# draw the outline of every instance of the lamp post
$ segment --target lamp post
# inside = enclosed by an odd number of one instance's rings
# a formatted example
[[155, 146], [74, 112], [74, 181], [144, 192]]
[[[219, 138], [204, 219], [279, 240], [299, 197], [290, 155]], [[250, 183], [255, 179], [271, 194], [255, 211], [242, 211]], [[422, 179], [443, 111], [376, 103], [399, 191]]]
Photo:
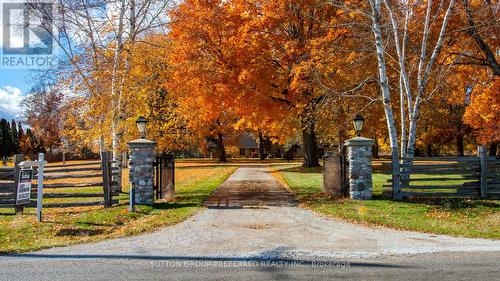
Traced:
[[361, 135], [362, 129], [363, 129], [364, 119], [361, 115], [356, 115], [354, 119], [353, 118], [354, 127], [356, 131], [358, 137], [362, 136]]
[[136, 123], [138, 130], [140, 134], [140, 138], [143, 139], [147, 138], [146, 137], [146, 131], [147, 121], [144, 117], [140, 116], [136, 121]]

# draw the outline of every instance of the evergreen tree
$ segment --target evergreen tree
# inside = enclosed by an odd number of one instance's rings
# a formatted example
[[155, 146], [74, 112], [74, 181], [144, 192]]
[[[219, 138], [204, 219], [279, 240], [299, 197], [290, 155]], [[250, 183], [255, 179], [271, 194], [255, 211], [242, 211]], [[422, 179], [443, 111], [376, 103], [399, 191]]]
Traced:
[[9, 122], [6, 119], [6, 153], [8, 157], [14, 156], [13, 155], [13, 145], [12, 130]]
[[16, 154], [20, 153], [19, 146], [20, 145], [18, 132], [16, 120], [12, 119], [11, 126], [12, 148], [13, 155], [14, 154]]
[[18, 133], [19, 151], [20, 151], [21, 144], [24, 138], [25, 137], [23, 128], [22, 127], [21, 122], [18, 123], [18, 127], [17, 129]]
[[2, 135], [1, 150], [2, 158], [4, 158], [9, 157], [13, 155], [13, 141], [11, 128], [10, 124], [7, 120], [3, 119], [0, 121], [1, 135]]

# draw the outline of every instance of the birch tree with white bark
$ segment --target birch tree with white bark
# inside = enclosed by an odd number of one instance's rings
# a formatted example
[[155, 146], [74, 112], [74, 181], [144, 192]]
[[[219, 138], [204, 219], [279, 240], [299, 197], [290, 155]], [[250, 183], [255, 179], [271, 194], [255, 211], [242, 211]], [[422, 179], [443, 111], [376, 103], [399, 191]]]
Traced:
[[[454, 13], [455, 0], [396, 0], [369, 0], [363, 3], [332, 0], [331, 4], [348, 12], [363, 15], [371, 20], [372, 34], [371, 44], [373, 44], [378, 66], [380, 93], [384, 108], [392, 157], [393, 171], [393, 195], [395, 199], [401, 199], [401, 181], [408, 182], [414, 157], [417, 137], [417, 131], [421, 108], [423, 104], [439, 87], [439, 81], [432, 81], [434, 86], [431, 90], [429, 85], [436, 68], [436, 62], [444, 46], [448, 24]], [[397, 83], [398, 87], [392, 87], [390, 71], [397, 71], [399, 78]], [[395, 109], [396, 100], [399, 100], [400, 118], [398, 127]], [[398, 88], [399, 99], [395, 98], [393, 91]], [[409, 48], [413, 51], [413, 55], [409, 53]], [[391, 51], [395, 50], [395, 56]], [[400, 171], [400, 163], [403, 167]]]

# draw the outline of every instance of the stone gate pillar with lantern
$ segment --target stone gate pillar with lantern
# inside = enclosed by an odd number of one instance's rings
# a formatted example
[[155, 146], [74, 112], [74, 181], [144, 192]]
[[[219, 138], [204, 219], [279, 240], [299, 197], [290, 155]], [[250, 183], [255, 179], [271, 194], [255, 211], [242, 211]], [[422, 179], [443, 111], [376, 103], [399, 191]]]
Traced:
[[133, 212], [134, 204], [143, 204], [152, 205], [154, 202], [154, 169], [153, 164], [155, 157], [155, 152], [156, 142], [146, 139], [146, 129], [147, 121], [144, 117], [140, 117], [136, 122], [141, 138], [128, 142], [128, 146], [130, 151], [129, 166], [130, 196], [130, 208]]
[[373, 191], [372, 186], [372, 147], [374, 143], [373, 139], [366, 138], [361, 136], [361, 132], [363, 127], [364, 118], [358, 115], [354, 119], [354, 126], [358, 136], [354, 138], [345, 141], [344, 145], [347, 149], [347, 157], [349, 165], [348, 169], [349, 193], [351, 199], [362, 200], [371, 199]]

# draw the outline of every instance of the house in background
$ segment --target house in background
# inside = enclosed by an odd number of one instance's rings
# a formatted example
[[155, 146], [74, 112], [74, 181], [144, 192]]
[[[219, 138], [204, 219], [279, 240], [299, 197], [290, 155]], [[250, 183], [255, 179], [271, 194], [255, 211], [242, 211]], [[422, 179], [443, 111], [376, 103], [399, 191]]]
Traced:
[[[266, 158], [283, 158], [290, 159], [303, 157], [303, 153], [300, 141], [290, 141], [285, 145], [273, 143], [269, 137], [264, 137], [263, 144], [263, 153]], [[226, 148], [232, 146], [237, 148], [236, 154], [228, 154], [228, 157], [241, 158], [259, 158], [259, 143], [258, 138], [253, 133], [245, 132], [235, 138], [232, 145], [226, 144]], [[216, 140], [211, 138], [206, 138], [206, 151], [205, 158], [214, 158], [218, 157], [217, 146]]]
[[[251, 133], [242, 133], [239, 137], [237, 144], [239, 151], [239, 157], [248, 158], [259, 158], [259, 144], [258, 139]], [[282, 145], [274, 144], [268, 137], [264, 137], [263, 144], [263, 153], [266, 157], [277, 158], [283, 158], [285, 153], [285, 149]]]
[[253, 135], [249, 133], [244, 133], [240, 135], [240, 136], [237, 143], [237, 146], [239, 150], [239, 157], [254, 158], [258, 157], [259, 155], [259, 147], [257, 142]]

